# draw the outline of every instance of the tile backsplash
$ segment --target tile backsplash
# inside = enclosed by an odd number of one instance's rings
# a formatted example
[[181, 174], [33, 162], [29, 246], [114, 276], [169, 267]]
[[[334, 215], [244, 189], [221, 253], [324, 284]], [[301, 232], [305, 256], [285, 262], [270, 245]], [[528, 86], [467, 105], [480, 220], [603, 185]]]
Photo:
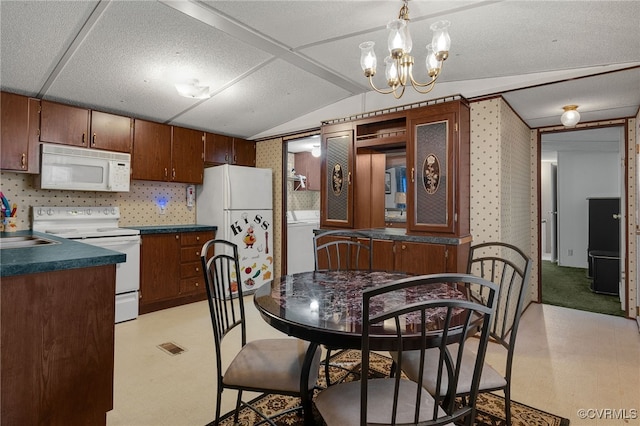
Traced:
[[[121, 211], [120, 226], [134, 226], [192, 224], [196, 222], [196, 212], [195, 207], [189, 209], [186, 205], [186, 190], [187, 184], [167, 182], [141, 181], [135, 180], [131, 182], [130, 192], [119, 193], [51, 190], [39, 189], [35, 186], [36, 175], [7, 172], [1, 172], [0, 177], [0, 189], [11, 203], [17, 203], [18, 230], [30, 229], [32, 225], [32, 206], [119, 206]], [[162, 200], [166, 201], [165, 213], [161, 214], [160, 204]]]

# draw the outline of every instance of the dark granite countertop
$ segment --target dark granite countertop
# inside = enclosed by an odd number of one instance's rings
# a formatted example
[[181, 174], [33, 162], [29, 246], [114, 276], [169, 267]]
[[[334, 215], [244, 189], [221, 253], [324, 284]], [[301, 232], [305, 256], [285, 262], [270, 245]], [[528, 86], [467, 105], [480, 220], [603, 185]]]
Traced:
[[[371, 235], [374, 239], [412, 242], [436, 244], [459, 245], [470, 241], [470, 236], [467, 238], [462, 238], [441, 236], [419, 235], [410, 235], [406, 234], [406, 230], [401, 228], [376, 228], [372, 229], [358, 229], [356, 230], [344, 229], [344, 236], [351, 236], [356, 231], [364, 234]], [[317, 229], [313, 232], [317, 235], [330, 230], [326, 229]]]
[[72, 240], [61, 238], [48, 234], [27, 230], [10, 233], [2, 232], [0, 238], [18, 236], [35, 236], [54, 241], [57, 244], [51, 244], [20, 248], [6, 248], [0, 250], [0, 277], [5, 277], [70, 269], [92, 267], [125, 262], [126, 255], [119, 252], [86, 244]]
[[143, 226], [127, 226], [127, 228], [135, 229], [140, 231], [141, 235], [150, 234], [160, 234], [164, 233], [185, 232], [210, 231], [217, 231], [218, 227], [217, 226], [207, 225], [187, 224], [185, 225], [165, 225]]

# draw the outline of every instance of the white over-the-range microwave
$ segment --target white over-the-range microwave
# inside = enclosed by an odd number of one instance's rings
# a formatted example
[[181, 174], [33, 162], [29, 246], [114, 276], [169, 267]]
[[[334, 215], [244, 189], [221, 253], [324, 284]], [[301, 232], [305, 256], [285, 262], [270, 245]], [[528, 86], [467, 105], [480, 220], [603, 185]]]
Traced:
[[73, 147], [63, 145], [41, 144], [41, 164], [38, 182], [39, 187], [45, 189], [119, 192], [128, 192], [130, 187], [130, 154]]

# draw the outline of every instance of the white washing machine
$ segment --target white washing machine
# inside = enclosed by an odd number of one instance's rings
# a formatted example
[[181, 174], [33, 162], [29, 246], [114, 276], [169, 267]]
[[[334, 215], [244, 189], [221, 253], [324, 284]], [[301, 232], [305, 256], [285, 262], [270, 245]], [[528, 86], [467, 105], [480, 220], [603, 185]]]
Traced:
[[313, 238], [313, 230], [319, 228], [319, 211], [315, 210], [298, 210], [287, 212], [288, 225], [287, 232], [287, 273], [291, 274], [300, 272], [313, 271], [315, 266], [314, 261]]

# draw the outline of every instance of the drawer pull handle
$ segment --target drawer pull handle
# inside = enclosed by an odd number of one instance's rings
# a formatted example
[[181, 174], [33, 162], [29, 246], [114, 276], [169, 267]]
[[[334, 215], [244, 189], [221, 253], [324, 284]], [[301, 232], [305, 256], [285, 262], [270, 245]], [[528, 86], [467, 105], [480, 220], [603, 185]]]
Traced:
[[200, 252], [198, 251], [196, 251], [196, 255], [199, 256], [200, 254]]

